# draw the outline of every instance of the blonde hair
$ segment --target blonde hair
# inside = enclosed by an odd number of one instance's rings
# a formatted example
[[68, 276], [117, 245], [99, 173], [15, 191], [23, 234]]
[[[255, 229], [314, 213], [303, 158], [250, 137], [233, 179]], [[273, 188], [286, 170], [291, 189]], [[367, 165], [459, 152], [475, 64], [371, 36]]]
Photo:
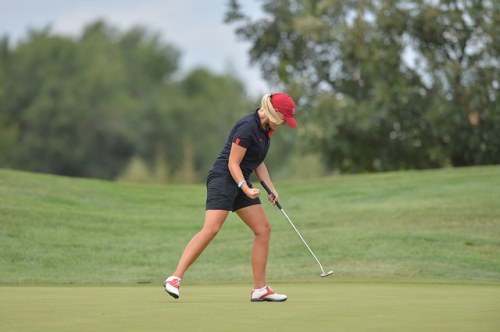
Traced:
[[279, 125], [283, 124], [284, 120], [280, 117], [278, 113], [274, 108], [271, 102], [271, 94], [266, 94], [262, 97], [261, 102], [261, 108], [269, 119], [269, 120], [278, 125]]

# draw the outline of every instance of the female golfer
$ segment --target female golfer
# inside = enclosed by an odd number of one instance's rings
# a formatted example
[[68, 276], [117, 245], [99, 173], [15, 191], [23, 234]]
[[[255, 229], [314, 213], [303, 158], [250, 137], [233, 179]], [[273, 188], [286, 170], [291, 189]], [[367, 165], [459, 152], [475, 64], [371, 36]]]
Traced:
[[278, 201], [279, 197], [272, 182], [264, 161], [270, 145], [270, 138], [278, 126], [285, 124], [293, 128], [297, 128], [297, 123], [294, 117], [295, 103], [291, 97], [283, 93], [265, 94], [261, 101], [261, 107], [254, 112], [243, 117], [234, 126], [222, 151], [209, 171], [207, 179], [207, 193], [205, 219], [203, 227], [188, 243], [173, 274], [166, 279], [164, 285], [165, 291], [176, 299], [180, 296], [179, 291], [181, 280], [189, 267], [196, 260], [222, 227], [230, 211], [234, 211], [253, 232], [255, 236], [253, 243], [251, 260], [252, 264], [254, 288], [251, 293], [251, 302], [269, 301], [281, 302], [286, 300], [288, 296], [275, 293], [266, 283], [266, 269], [269, 247], [271, 228], [269, 221], [264, 211], [259, 198], [260, 190], [252, 187], [249, 178], [254, 171], [257, 178], [267, 183], [274, 195], [269, 195], [268, 199], [274, 204]]

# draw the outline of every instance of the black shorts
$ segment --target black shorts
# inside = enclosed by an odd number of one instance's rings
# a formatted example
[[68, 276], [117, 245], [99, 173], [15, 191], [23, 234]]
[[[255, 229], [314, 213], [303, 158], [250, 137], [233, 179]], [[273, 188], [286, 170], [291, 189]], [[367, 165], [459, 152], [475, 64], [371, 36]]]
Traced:
[[[241, 189], [240, 190], [230, 174], [220, 173], [209, 171], [207, 178], [207, 189], [206, 210], [217, 210], [236, 211], [242, 208], [253, 205], [261, 204], [260, 198], [252, 199], [245, 195]], [[247, 181], [247, 185], [251, 186], [251, 183]]]

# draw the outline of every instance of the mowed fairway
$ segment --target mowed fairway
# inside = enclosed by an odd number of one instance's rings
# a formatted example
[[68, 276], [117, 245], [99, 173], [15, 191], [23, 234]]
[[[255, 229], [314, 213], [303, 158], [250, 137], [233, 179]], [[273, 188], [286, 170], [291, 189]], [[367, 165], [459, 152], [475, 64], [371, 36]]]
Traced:
[[277, 291], [289, 295], [289, 301], [282, 303], [250, 303], [249, 296], [252, 281], [249, 259], [253, 235], [234, 215], [230, 216], [220, 233], [184, 277], [180, 300], [174, 300], [162, 290], [161, 283], [174, 268], [186, 243], [202, 225], [205, 190], [204, 185], [138, 185], [0, 170], [0, 331], [320, 331], [500, 331], [500, 166], [329, 177], [307, 181], [277, 182], [283, 207], [321, 260], [326, 270], [335, 270], [333, 277], [320, 278], [320, 268], [278, 210], [268, 204], [264, 205], [273, 227], [268, 269], [269, 284]]
[[362, 284], [336, 283], [332, 281], [296, 285], [280, 284], [280, 289], [288, 293], [290, 300], [283, 303], [252, 303], [248, 301], [248, 287], [239, 285], [201, 285], [185, 287], [181, 300], [176, 301], [165, 295], [160, 287], [14, 287], [0, 288], [0, 330], [5, 331], [317, 331], [321, 330], [346, 331], [497, 331], [500, 326], [500, 286], [391, 284]]

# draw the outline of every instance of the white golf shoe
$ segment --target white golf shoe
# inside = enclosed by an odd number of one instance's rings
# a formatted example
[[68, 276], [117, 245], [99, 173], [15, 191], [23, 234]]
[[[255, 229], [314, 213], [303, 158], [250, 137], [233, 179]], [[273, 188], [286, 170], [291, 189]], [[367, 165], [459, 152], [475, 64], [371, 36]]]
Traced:
[[253, 289], [251, 293], [251, 302], [282, 302], [287, 300], [287, 296], [282, 294], [278, 294], [273, 291], [270, 287], [266, 286], [260, 289]]
[[180, 278], [173, 276], [169, 276], [165, 281], [163, 285], [164, 287], [166, 292], [173, 297], [173, 298], [178, 299], [180, 295], [179, 290], [181, 282]]

